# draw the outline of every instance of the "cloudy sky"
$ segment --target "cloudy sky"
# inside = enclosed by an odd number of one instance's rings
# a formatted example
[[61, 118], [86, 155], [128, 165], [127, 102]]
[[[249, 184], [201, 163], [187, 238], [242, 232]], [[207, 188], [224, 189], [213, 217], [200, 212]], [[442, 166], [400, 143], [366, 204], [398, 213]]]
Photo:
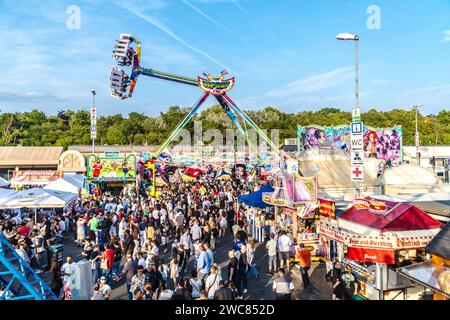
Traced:
[[[194, 77], [203, 73], [217, 74], [225, 68], [237, 79], [236, 87], [230, 95], [245, 109], [256, 109], [271, 105], [287, 112], [314, 110], [327, 106], [350, 110], [354, 103], [354, 43], [335, 40], [336, 34], [343, 32], [357, 33], [360, 37], [360, 76], [361, 104], [363, 111], [372, 108], [387, 110], [394, 108], [408, 108], [413, 104], [424, 104], [427, 114], [450, 108], [450, 0], [417, 1], [366, 0], [308, 0], [165, 0], [103, 1], [49, 0], [35, 1], [0, 0], [0, 69], [0, 111], [25, 111], [35, 108], [51, 113], [64, 109], [88, 109], [91, 105], [90, 89], [96, 88], [99, 114], [127, 113], [134, 111], [155, 115], [172, 105], [191, 106], [201, 95], [200, 90], [141, 76], [133, 100], [118, 101], [109, 96], [108, 87], [110, 67], [114, 64], [111, 55], [115, 40], [121, 32], [132, 33], [142, 41], [143, 51], [142, 66], [154, 69]], [[80, 12], [80, 20], [75, 19], [78, 8]], [[207, 105], [216, 103], [211, 98]]]

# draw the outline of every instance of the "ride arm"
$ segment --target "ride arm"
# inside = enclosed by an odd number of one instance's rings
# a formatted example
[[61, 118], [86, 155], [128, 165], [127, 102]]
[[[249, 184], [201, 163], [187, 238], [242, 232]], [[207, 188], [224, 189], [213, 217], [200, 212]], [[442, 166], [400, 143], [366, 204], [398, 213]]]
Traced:
[[169, 137], [161, 146], [154, 156], [156, 158], [157, 158], [161, 155], [164, 150], [178, 135], [181, 131], [186, 125], [196, 114], [198, 110], [204, 102], [205, 102], [209, 95], [208, 93], [204, 93], [194, 106], [192, 110], [189, 113], [175, 129]]
[[244, 121], [245, 121], [260, 135], [273, 150], [279, 154], [281, 154], [281, 152], [277, 146], [272, 142], [270, 138], [268, 138], [266, 134], [256, 125], [248, 115], [246, 115], [244, 111], [234, 103], [234, 101], [225, 93], [223, 96], [229, 104], [232, 110], [233, 110], [242, 117]]
[[140, 74], [147, 76], [164, 80], [166, 80], [179, 83], [199, 87], [197, 79], [181, 76], [149, 69], [145, 68], [140, 69]]

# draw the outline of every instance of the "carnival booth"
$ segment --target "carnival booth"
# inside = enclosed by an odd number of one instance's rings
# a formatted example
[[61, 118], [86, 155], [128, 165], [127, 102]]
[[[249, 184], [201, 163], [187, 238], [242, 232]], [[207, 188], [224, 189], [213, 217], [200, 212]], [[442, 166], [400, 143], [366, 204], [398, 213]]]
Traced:
[[433, 300], [450, 300], [450, 223], [448, 223], [426, 248], [426, 252], [432, 256], [431, 260], [428, 260], [422, 263], [408, 266], [401, 268], [400, 273], [409, 279], [420, 288], [423, 288], [422, 293], [422, 298], [433, 295]]
[[87, 156], [87, 173], [85, 189], [88, 193], [97, 197], [103, 192], [108, 192], [117, 195], [126, 188], [131, 188], [136, 185], [136, 167], [137, 163], [135, 155], [129, 155], [123, 158], [119, 155], [113, 152], [111, 155], [103, 158], [99, 158], [95, 155], [91, 155]]
[[278, 229], [284, 231], [299, 243], [302, 243], [311, 250], [311, 254], [314, 260], [320, 259], [321, 255], [319, 241], [319, 236], [315, 230], [314, 224], [316, 209], [318, 208], [317, 193], [317, 177], [312, 177], [308, 178], [302, 177], [298, 174], [298, 166], [294, 163], [290, 164], [288, 160], [285, 172], [283, 169], [275, 178], [276, 184], [275, 192], [264, 194], [263, 201], [274, 206], [275, 206], [275, 223]]
[[[353, 206], [340, 216], [335, 219], [328, 217], [321, 217], [318, 226], [321, 244], [328, 261], [339, 260], [355, 274], [359, 284], [359, 296], [364, 299], [375, 300], [383, 300], [406, 299], [409, 290], [413, 288], [409, 280], [397, 274], [397, 269], [406, 264], [424, 260], [424, 249], [428, 244], [441, 230], [442, 224], [413, 205], [391, 202], [383, 202], [376, 199], [366, 198], [355, 200]], [[330, 263], [327, 268], [332, 268]]]
[[249, 222], [251, 232], [257, 241], [264, 241], [265, 236], [267, 227], [270, 227], [270, 218], [269, 211], [273, 206], [264, 202], [263, 199], [263, 194], [274, 191], [273, 187], [269, 184], [266, 184], [263, 188], [251, 194], [238, 196], [238, 201], [243, 203], [250, 207], [246, 212], [247, 221]]

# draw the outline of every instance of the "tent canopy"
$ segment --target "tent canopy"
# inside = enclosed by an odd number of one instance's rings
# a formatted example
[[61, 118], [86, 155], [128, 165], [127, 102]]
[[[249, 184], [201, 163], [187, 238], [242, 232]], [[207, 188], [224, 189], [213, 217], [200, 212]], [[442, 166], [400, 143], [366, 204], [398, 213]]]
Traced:
[[12, 197], [16, 194], [20, 192], [15, 190], [9, 189], [1, 189], [0, 187], [0, 208], [7, 202], [12, 199]]
[[427, 252], [445, 259], [449, 259], [450, 261], [450, 223], [447, 223], [445, 227], [442, 230], [430, 243], [427, 247], [426, 250]]
[[[345, 220], [374, 229], [378, 230], [382, 233], [387, 232], [416, 231], [417, 230], [432, 230], [442, 228], [443, 224], [434, 219], [418, 208], [410, 204], [390, 202], [386, 202], [387, 210], [385, 214], [374, 213], [366, 209], [359, 209], [353, 206], [337, 219]], [[365, 198], [369, 201], [378, 199]]]
[[53, 190], [48, 190], [37, 188], [15, 193], [9, 200], [2, 204], [2, 207], [6, 209], [21, 208], [63, 208], [74, 199], [77, 198], [77, 194], [72, 193]]
[[275, 191], [271, 185], [270, 184], [266, 184], [263, 188], [258, 191], [254, 193], [242, 196], [238, 196], [238, 201], [242, 202], [249, 206], [261, 208], [272, 207], [272, 206], [266, 203], [262, 200], [264, 192], [265, 193], [271, 193]]
[[0, 179], [0, 188], [2, 187], [6, 187], [10, 185], [10, 182], [9, 182], [3, 178], [1, 176]]

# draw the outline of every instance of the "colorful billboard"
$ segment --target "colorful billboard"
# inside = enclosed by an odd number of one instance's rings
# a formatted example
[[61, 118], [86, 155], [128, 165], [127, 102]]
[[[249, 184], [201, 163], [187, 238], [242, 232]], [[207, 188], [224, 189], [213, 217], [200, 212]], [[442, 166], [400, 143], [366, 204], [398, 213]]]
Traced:
[[134, 181], [136, 178], [136, 158], [133, 154], [125, 158], [98, 158], [94, 155], [87, 156], [87, 179], [94, 181]]
[[[403, 132], [401, 126], [391, 128], [377, 129], [363, 125], [364, 143], [364, 152], [366, 158], [374, 158], [380, 160], [392, 161], [394, 165], [402, 162]], [[350, 138], [351, 132], [350, 125], [335, 127], [323, 127], [315, 125], [304, 127], [298, 127], [298, 141], [300, 151], [306, 151], [312, 149], [326, 148], [331, 149], [338, 149], [348, 153], [350, 152]]]

